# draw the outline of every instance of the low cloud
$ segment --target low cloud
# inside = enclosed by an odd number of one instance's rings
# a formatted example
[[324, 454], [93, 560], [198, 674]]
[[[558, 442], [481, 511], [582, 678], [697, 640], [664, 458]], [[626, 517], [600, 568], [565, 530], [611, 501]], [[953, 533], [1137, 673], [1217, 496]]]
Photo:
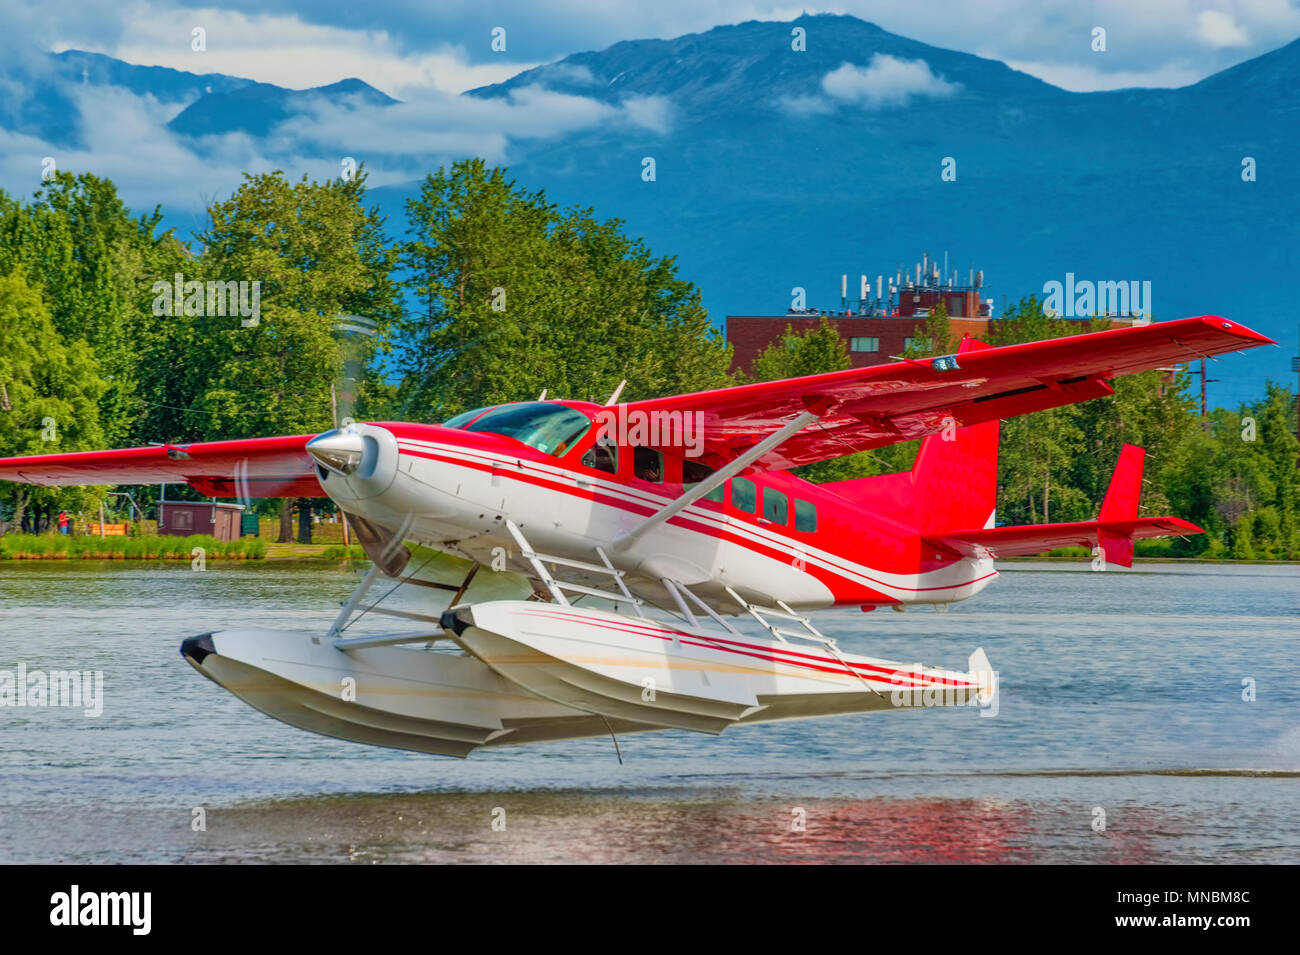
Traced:
[[805, 117], [812, 116], [825, 115], [833, 112], [835, 107], [826, 97], [815, 95], [804, 95], [802, 96], [783, 96], [778, 99], [777, 105], [783, 111], [792, 115]]
[[950, 83], [934, 74], [923, 60], [903, 60], [884, 54], [876, 54], [866, 68], [845, 63], [824, 77], [821, 84], [825, 93], [833, 99], [871, 109], [904, 106], [913, 98], [941, 98], [954, 95], [960, 88], [960, 84]]
[[1171, 64], [1150, 70], [1132, 71], [1104, 71], [1094, 66], [1028, 61], [1008, 61], [1007, 66], [1037, 77], [1059, 88], [1074, 92], [1090, 92], [1142, 87], [1149, 88], [1177, 88], [1199, 81], [1203, 72], [1190, 64]]
[[621, 105], [622, 112], [627, 121], [632, 124], [661, 135], [667, 134], [671, 129], [675, 117], [671, 101], [665, 96], [633, 96], [624, 100]]
[[674, 109], [664, 97], [630, 97], [617, 105], [537, 86], [526, 86], [497, 97], [454, 95], [433, 87], [412, 89], [410, 100], [383, 107], [371, 105], [361, 96], [307, 98], [298, 112], [259, 138], [238, 131], [190, 138], [165, 126], [181, 107], [121, 88], [67, 83], [62, 89], [75, 105], [76, 115], [67, 118], [78, 130], [77, 147], [55, 145], [37, 136], [0, 129], [0, 186], [15, 194], [31, 193], [39, 184], [44, 157], [53, 157], [59, 170], [93, 173], [114, 180], [128, 206], [141, 211], [158, 203], [183, 226], [188, 216], [197, 224], [207, 203], [228, 194], [240, 185], [244, 174], [283, 170], [293, 179], [305, 174], [319, 180], [339, 177], [345, 156], [365, 164], [371, 188], [408, 182], [457, 159], [476, 155], [493, 164], [510, 164], [515, 142], [560, 138], [591, 129], [623, 126], [664, 135], [672, 126]]
[[831, 113], [839, 106], [852, 106], [870, 110], [905, 107], [914, 99], [951, 97], [961, 90], [960, 84], [950, 82], [933, 73], [924, 60], [905, 60], [877, 52], [866, 67], [846, 63], [822, 77], [820, 94], [781, 97], [776, 104], [783, 111], [795, 116], [813, 116]]
[[1209, 46], [1216, 48], [1247, 46], [1251, 42], [1248, 33], [1230, 14], [1216, 10], [1199, 12], [1196, 23], [1198, 37]]

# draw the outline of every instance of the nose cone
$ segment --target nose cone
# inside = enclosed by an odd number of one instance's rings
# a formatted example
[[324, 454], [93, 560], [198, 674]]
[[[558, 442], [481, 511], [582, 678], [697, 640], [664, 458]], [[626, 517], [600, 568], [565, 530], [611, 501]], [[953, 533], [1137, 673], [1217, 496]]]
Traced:
[[365, 446], [363, 439], [360, 435], [346, 429], [340, 429], [323, 433], [307, 442], [306, 450], [318, 464], [339, 474], [346, 475], [353, 473], [362, 462]]

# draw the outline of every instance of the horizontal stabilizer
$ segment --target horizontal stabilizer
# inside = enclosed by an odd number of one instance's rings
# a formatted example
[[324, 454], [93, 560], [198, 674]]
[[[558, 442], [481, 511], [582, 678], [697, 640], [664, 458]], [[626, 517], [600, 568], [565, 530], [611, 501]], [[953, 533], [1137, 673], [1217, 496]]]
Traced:
[[1031, 525], [1017, 525], [925, 535], [927, 542], [973, 558], [1027, 556], [1069, 546], [1101, 546], [1108, 562], [1131, 567], [1132, 559], [1132, 540], [1203, 533], [1203, 529], [1177, 517], [1146, 517], [1114, 521], [1092, 521]]

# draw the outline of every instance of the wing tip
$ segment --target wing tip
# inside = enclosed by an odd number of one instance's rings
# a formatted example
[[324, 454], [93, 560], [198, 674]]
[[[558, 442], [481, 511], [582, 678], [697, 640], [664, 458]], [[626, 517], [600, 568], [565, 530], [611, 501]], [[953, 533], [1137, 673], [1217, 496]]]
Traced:
[[1245, 339], [1253, 345], [1278, 344], [1275, 340], [1252, 329], [1245, 325], [1220, 316], [1207, 314], [1199, 317], [1199, 321], [1218, 330], [1226, 332], [1236, 337]]

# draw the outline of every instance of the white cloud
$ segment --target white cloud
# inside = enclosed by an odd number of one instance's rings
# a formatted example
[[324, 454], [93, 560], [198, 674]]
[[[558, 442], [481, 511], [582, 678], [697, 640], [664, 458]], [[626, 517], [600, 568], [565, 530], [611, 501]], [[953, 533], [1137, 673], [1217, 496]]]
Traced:
[[778, 108], [792, 115], [804, 117], [829, 114], [834, 111], [834, 106], [824, 96], [808, 95], [799, 96], [783, 96], [778, 99], [777, 104]]
[[846, 63], [824, 76], [821, 85], [827, 95], [841, 102], [860, 105], [869, 109], [904, 106], [914, 97], [928, 97], [939, 98], [954, 95], [961, 85], [948, 82], [932, 73], [927, 63], [921, 60], [903, 60], [878, 52], [866, 68]]
[[[473, 64], [463, 47], [443, 44], [416, 53], [408, 50], [388, 31], [343, 29], [307, 23], [295, 15], [249, 14], [216, 8], [173, 8], [137, 2], [126, 6], [123, 16], [132, 26], [118, 41], [101, 45], [81, 43], [76, 48], [105, 53], [134, 64], [166, 67], [197, 73], [224, 73], [297, 90], [326, 85], [355, 76], [401, 100], [411, 90], [429, 87], [452, 93], [500, 82], [538, 64], [496, 58]], [[206, 31], [206, 50], [191, 49], [191, 31], [198, 26]], [[57, 43], [58, 50], [74, 44]]]
[[854, 105], [871, 110], [905, 106], [914, 98], [941, 98], [954, 95], [962, 87], [935, 75], [923, 60], [905, 60], [877, 52], [865, 68], [846, 62], [823, 77], [820, 84], [824, 95], [800, 95], [779, 97], [776, 104], [779, 109], [792, 115], [805, 117], [830, 114], [839, 105]]
[[1200, 38], [1211, 47], [1218, 48], [1250, 45], [1250, 39], [1245, 29], [1239, 25], [1231, 15], [1218, 10], [1201, 11], [1197, 17], [1197, 32]]
[[633, 96], [624, 100], [620, 106], [627, 120], [633, 124], [662, 135], [669, 133], [673, 122], [674, 112], [670, 99], [662, 96]]
[[1185, 64], [1173, 63], [1149, 70], [1135, 71], [1105, 71], [1096, 66], [1061, 63], [1008, 61], [1007, 66], [1022, 71], [1063, 89], [1076, 92], [1089, 92], [1138, 87], [1159, 88], [1175, 88], [1194, 83], [1203, 78], [1203, 71]]
[[599, 83], [588, 67], [578, 64], [557, 63], [544, 68], [544, 80], [550, 83], [563, 82], [575, 85], [591, 86]]
[[0, 130], [0, 186], [14, 193], [28, 193], [38, 185], [43, 157], [53, 156], [59, 170], [88, 171], [113, 180], [130, 208], [147, 209], [160, 202], [171, 215], [200, 217], [205, 204], [236, 189], [244, 174], [282, 170], [295, 179], [304, 174], [319, 180], [338, 177], [344, 156], [365, 163], [371, 188], [411, 181], [452, 160], [477, 155], [492, 164], [509, 164], [513, 142], [557, 138], [596, 128], [628, 126], [663, 134], [671, 127], [673, 107], [662, 97], [631, 98], [617, 105], [533, 86], [514, 90], [506, 97], [456, 96], [435, 88], [418, 89], [410, 99], [384, 108], [364, 105], [354, 96], [342, 101], [317, 97], [306, 101], [301, 112], [280, 124], [264, 139], [237, 132], [193, 138], [173, 133], [165, 126], [178, 107], [121, 88], [70, 84], [65, 89], [77, 107], [82, 144], [76, 148], [57, 147], [36, 137]]

